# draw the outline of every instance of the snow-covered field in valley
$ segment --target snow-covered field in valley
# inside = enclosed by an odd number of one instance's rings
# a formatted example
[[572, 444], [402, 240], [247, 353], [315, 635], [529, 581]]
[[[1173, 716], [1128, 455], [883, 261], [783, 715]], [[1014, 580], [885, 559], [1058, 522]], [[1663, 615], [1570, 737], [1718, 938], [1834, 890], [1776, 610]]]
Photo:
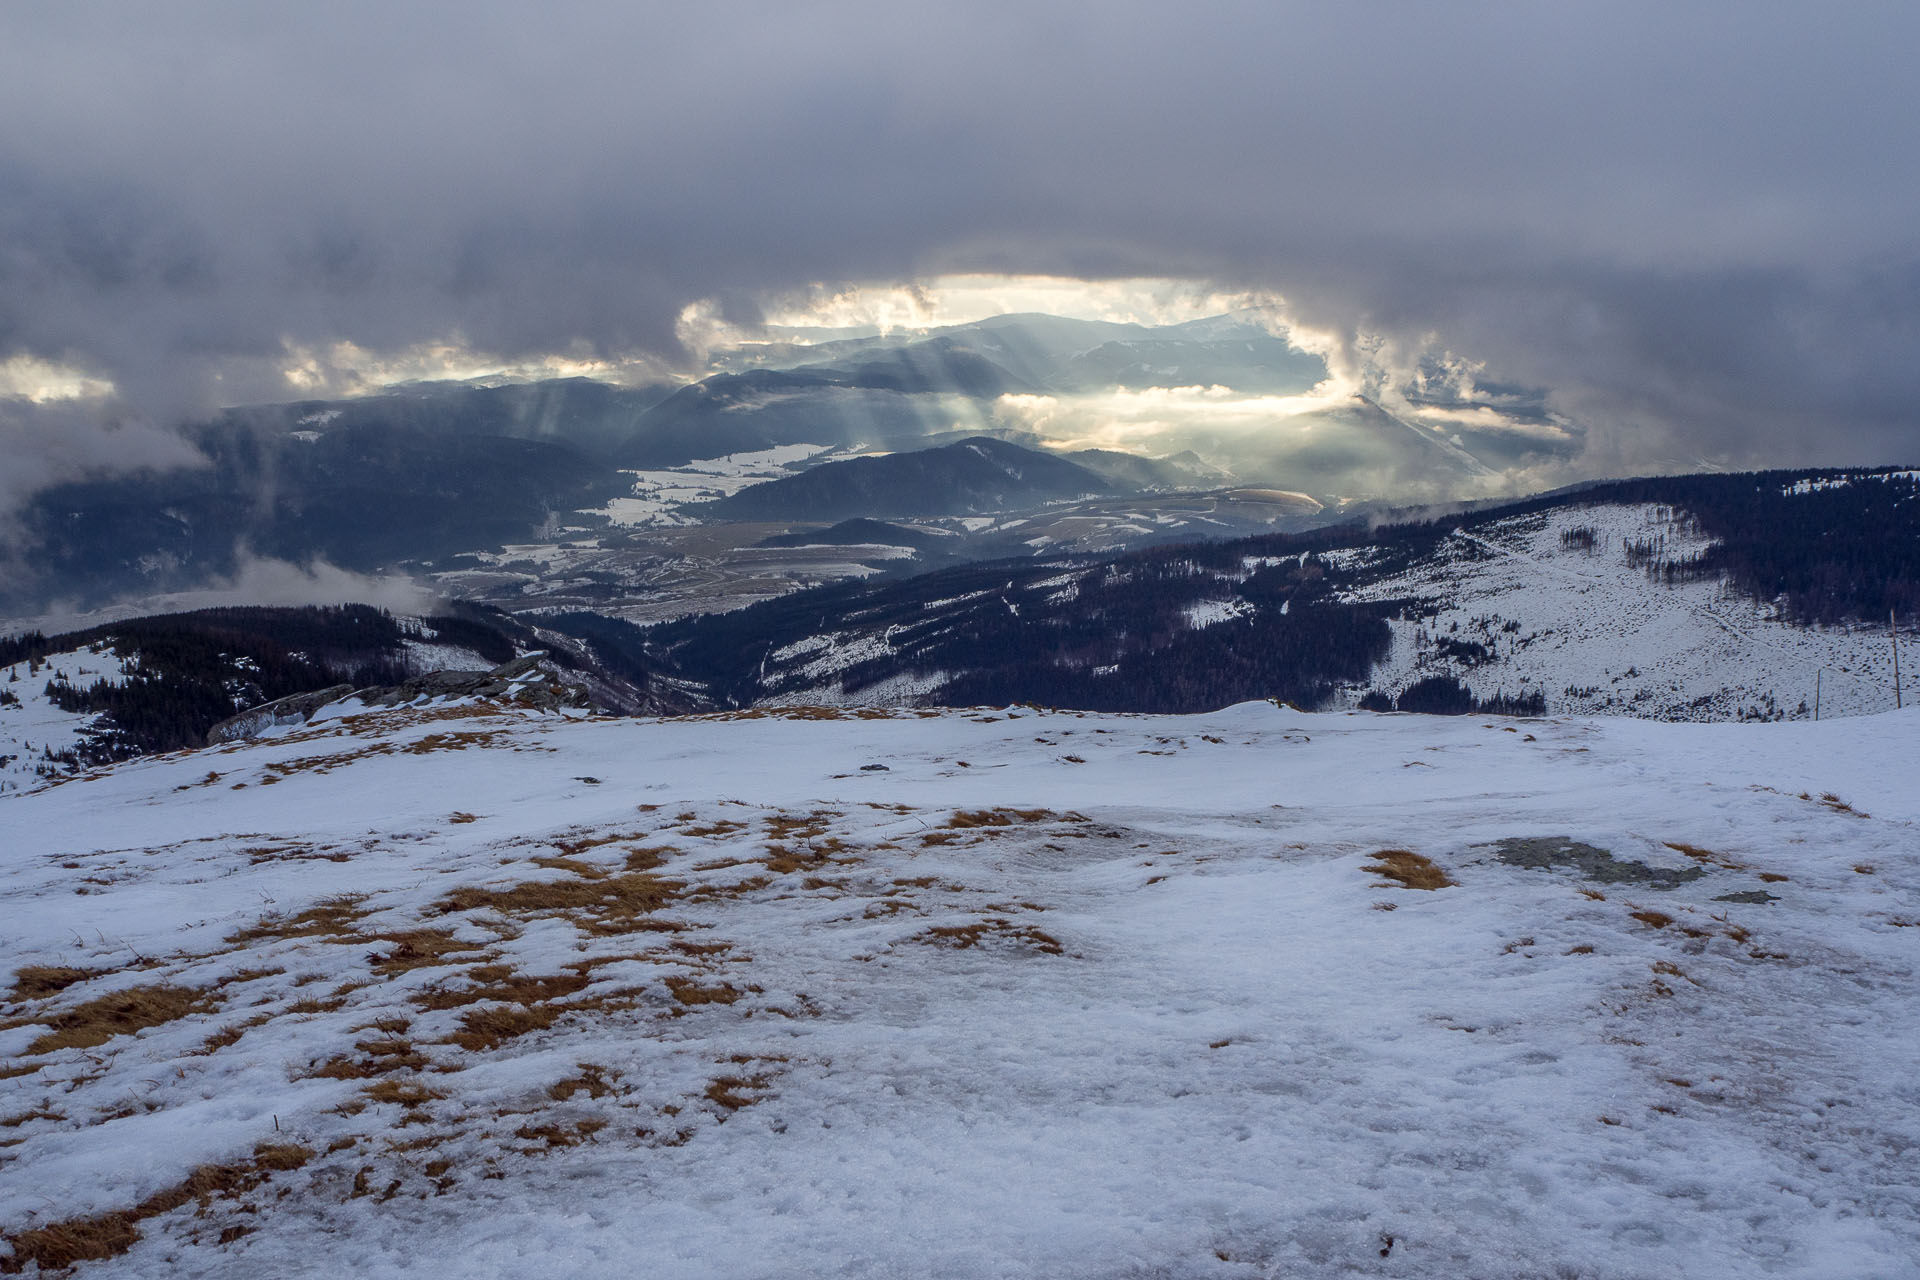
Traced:
[[1827, 722], [1753, 725], [1306, 714], [1258, 703], [1188, 718], [1029, 712], [755, 712], [667, 721], [591, 720], [487, 706], [327, 711], [311, 725], [255, 742], [143, 760], [0, 802], [0, 1029], [0, 1271], [81, 1257], [79, 1276], [440, 1276], [1911, 1277], [1920, 1257], [1919, 710]]

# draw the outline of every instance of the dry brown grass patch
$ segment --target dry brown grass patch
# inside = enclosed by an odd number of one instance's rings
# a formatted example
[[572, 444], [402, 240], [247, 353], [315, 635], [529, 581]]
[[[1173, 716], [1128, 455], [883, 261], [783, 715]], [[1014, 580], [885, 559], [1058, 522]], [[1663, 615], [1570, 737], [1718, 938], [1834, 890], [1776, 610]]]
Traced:
[[403, 749], [409, 754], [421, 755], [444, 750], [457, 750], [472, 746], [489, 747], [508, 735], [504, 730], [464, 730], [431, 733]]
[[429, 1102], [444, 1098], [446, 1094], [412, 1080], [384, 1079], [367, 1086], [362, 1092], [371, 1102], [397, 1105], [410, 1109], [418, 1108]]
[[665, 982], [677, 1003], [687, 1006], [713, 1004], [731, 1005], [740, 999], [744, 993], [727, 983], [710, 986], [704, 985], [694, 978], [676, 975], [665, 978]]
[[820, 869], [827, 864], [833, 850], [796, 850], [787, 846], [775, 844], [769, 846], [764, 865], [777, 874], [787, 874], [800, 871], [811, 871]]
[[530, 860], [536, 865], [547, 869], [565, 871], [588, 880], [603, 880], [610, 874], [604, 869], [570, 856], [538, 856]]
[[591, 979], [584, 973], [530, 976], [515, 974], [504, 966], [482, 966], [469, 971], [468, 976], [478, 984], [466, 988], [438, 989], [418, 994], [412, 999], [415, 1005], [426, 1010], [444, 1010], [464, 1007], [483, 1001], [528, 1005], [556, 1000], [575, 993], [586, 987]]
[[394, 1037], [360, 1042], [355, 1046], [366, 1056], [358, 1059], [341, 1056], [330, 1060], [312, 1073], [314, 1077], [332, 1079], [368, 1079], [385, 1076], [401, 1071], [418, 1071], [431, 1065], [429, 1060], [417, 1050], [411, 1041], [404, 1038]]
[[393, 949], [372, 962], [372, 971], [384, 978], [427, 967], [440, 967], [464, 962], [462, 958], [471, 959], [483, 950], [479, 945], [458, 940], [447, 930], [420, 929], [378, 934], [375, 939], [393, 944]]
[[516, 916], [569, 915], [590, 932], [603, 935], [677, 926], [650, 923], [641, 920], [674, 899], [685, 887], [682, 882], [664, 879], [645, 872], [631, 872], [596, 880], [527, 881], [505, 889], [459, 888], [438, 903], [441, 912], [485, 909]]
[[1664, 842], [1665, 847], [1700, 863], [1728, 869], [1740, 869], [1744, 866], [1734, 859], [1705, 848], [1684, 842]]
[[314, 1155], [309, 1149], [293, 1145], [267, 1144], [257, 1148], [252, 1161], [236, 1165], [201, 1166], [178, 1184], [151, 1195], [129, 1209], [75, 1218], [5, 1236], [13, 1256], [0, 1259], [0, 1273], [19, 1274], [35, 1263], [43, 1273], [63, 1271], [80, 1262], [104, 1260], [122, 1255], [141, 1239], [140, 1223], [197, 1201], [203, 1206], [215, 1199], [238, 1196], [266, 1181], [272, 1172], [289, 1171], [303, 1166]]
[[1051, 811], [1043, 808], [1033, 809], [997, 808], [991, 809], [956, 811], [946, 825], [952, 829], [962, 829], [984, 827], [1003, 827], [1026, 823], [1037, 823], [1052, 820], [1056, 815]]
[[523, 1126], [515, 1131], [515, 1136], [524, 1139], [542, 1141], [548, 1149], [573, 1146], [589, 1140], [594, 1134], [605, 1128], [607, 1122], [595, 1119], [585, 1119], [568, 1126], [555, 1124]]
[[1668, 927], [1675, 922], [1675, 918], [1663, 912], [1650, 909], [1634, 910], [1629, 913], [1630, 917], [1656, 929]]
[[360, 907], [361, 897], [348, 896], [326, 900], [289, 917], [264, 920], [227, 938], [229, 944], [240, 945], [305, 937], [325, 937], [337, 942], [353, 942], [363, 940], [355, 930], [356, 923], [367, 913]]
[[688, 894], [689, 899], [695, 901], [709, 901], [729, 897], [736, 897], [763, 889], [773, 883], [771, 877], [748, 877], [743, 880], [725, 884], [699, 886]]
[[1363, 870], [1408, 889], [1429, 890], [1453, 886], [1458, 884], [1430, 859], [1408, 850], [1383, 850], [1373, 855], [1374, 861], [1364, 866]]
[[449, 1042], [473, 1052], [489, 1051], [514, 1038], [551, 1027], [560, 1011], [545, 1005], [517, 1006], [495, 1006], [470, 1010], [461, 1017], [462, 1029], [449, 1037]]
[[136, 987], [104, 995], [44, 1022], [51, 1029], [28, 1046], [28, 1053], [37, 1055], [67, 1048], [93, 1048], [118, 1036], [131, 1034], [214, 1008], [218, 999], [206, 991], [164, 984]]
[[720, 819], [703, 825], [684, 828], [682, 834], [695, 838], [710, 838], [732, 834], [746, 829], [747, 823], [725, 819]]
[[284, 1144], [264, 1143], [255, 1147], [254, 1162], [257, 1168], [272, 1171], [289, 1171], [301, 1168], [312, 1159], [315, 1153], [312, 1149], [296, 1144]]
[[1032, 926], [1020, 925], [1002, 918], [991, 918], [971, 924], [956, 926], [933, 926], [911, 940], [956, 949], [971, 949], [991, 938], [1029, 946], [1045, 954], [1063, 955], [1063, 947], [1056, 938]]
[[79, 983], [112, 971], [58, 966], [29, 965], [17, 970], [8, 998], [10, 1002], [44, 999]]
[[226, 1028], [208, 1037], [197, 1049], [190, 1051], [191, 1056], [209, 1056], [238, 1042], [248, 1030], [271, 1021], [273, 1014], [261, 1014], [242, 1022]]
[[605, 1068], [589, 1063], [579, 1063], [579, 1076], [563, 1079], [548, 1087], [547, 1096], [555, 1101], [562, 1102], [570, 1100], [576, 1093], [584, 1091], [591, 1098], [596, 1100], [613, 1092], [613, 1086], [607, 1082]]
[[763, 1088], [766, 1081], [766, 1077], [744, 1077], [728, 1075], [716, 1078], [708, 1084], [703, 1094], [706, 1098], [728, 1111], [737, 1110], [753, 1104], [760, 1099], [743, 1094], [738, 1090]]

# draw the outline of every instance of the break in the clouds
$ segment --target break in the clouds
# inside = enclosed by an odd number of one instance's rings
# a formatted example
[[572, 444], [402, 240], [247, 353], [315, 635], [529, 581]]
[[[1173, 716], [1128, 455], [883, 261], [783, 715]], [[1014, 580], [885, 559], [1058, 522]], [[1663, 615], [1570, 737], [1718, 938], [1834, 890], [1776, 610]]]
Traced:
[[[1322, 336], [1338, 377], [1400, 388], [1446, 362], [1547, 392], [1547, 409], [1583, 428], [1583, 466], [1597, 472], [1716, 463], [1912, 460], [1920, 378], [1920, 107], [1909, 63], [1920, 15], [1910, 4], [1200, 5], [515, 5], [12, 5], [0, 29], [0, 367], [98, 391], [113, 421], [165, 421], [210, 406], [362, 384], [441, 351], [452, 368], [607, 371], [691, 365], [710, 335], [817, 316], [855, 285], [894, 291], [898, 324], [920, 317], [926, 280], [966, 273], [1076, 281], [1167, 280], [1198, 296], [1282, 298], [1291, 321]], [[90, 445], [48, 450], [43, 471], [99, 453]]]

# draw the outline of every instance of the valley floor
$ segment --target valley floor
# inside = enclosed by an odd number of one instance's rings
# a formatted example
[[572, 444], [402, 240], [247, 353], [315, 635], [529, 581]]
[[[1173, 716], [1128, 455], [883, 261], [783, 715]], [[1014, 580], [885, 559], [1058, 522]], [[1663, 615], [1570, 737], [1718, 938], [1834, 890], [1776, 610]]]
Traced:
[[145, 760], [0, 802], [0, 1201], [1, 1270], [79, 1261], [80, 1276], [1054, 1276], [1899, 1277], [1920, 1257], [1920, 1012], [1913, 965], [1920, 936], [1920, 710], [1815, 724], [1679, 725], [1630, 720], [1318, 715], [1253, 704], [1187, 718], [1032, 712], [754, 712], [664, 721], [593, 721], [479, 705], [331, 716], [271, 739]]

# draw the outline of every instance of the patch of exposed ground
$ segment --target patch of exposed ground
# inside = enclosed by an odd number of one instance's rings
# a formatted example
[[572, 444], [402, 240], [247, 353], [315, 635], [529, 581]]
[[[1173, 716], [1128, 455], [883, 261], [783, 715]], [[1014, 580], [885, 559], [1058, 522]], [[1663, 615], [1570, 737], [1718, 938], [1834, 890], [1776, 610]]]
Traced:
[[1642, 862], [1616, 859], [1609, 851], [1563, 836], [1511, 837], [1492, 842], [1500, 862], [1513, 867], [1533, 870], [1572, 869], [1591, 881], [1613, 884], [1639, 884], [1658, 889], [1670, 889], [1700, 878], [1707, 873], [1701, 866], [1695, 866], [1677, 870], [1651, 867]]

